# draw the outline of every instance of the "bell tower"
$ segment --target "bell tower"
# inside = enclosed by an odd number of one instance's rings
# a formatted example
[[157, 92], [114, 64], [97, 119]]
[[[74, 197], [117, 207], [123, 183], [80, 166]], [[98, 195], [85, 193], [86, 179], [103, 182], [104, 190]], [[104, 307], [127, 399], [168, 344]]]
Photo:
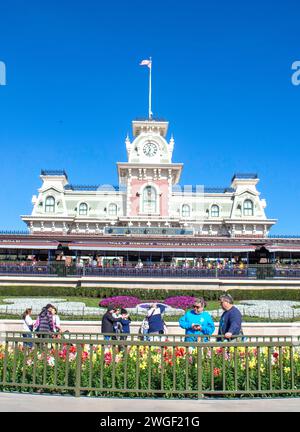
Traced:
[[172, 163], [172, 159], [174, 147], [174, 140], [173, 135], [168, 143], [166, 138], [168, 130], [169, 123], [163, 120], [146, 119], [132, 121], [133, 138], [132, 143], [127, 135], [125, 142], [127, 152], [128, 162], [124, 163], [117, 163], [118, 169], [119, 183], [127, 186], [126, 215], [129, 218], [135, 218], [141, 222], [151, 224], [151, 219], [156, 226], [162, 220], [168, 218], [170, 213], [169, 204], [172, 193], [172, 186], [179, 182], [183, 164], [176, 164]]

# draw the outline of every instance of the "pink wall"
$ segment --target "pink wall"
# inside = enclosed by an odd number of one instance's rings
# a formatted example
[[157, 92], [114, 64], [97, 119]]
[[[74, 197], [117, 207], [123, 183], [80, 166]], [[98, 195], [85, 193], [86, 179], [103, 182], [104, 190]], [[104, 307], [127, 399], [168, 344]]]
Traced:
[[[137, 193], [140, 193], [143, 187], [147, 186], [149, 183], [145, 180], [131, 179], [131, 195], [130, 199], [131, 205], [131, 213], [127, 216], [138, 216], [140, 211], [140, 196], [137, 196]], [[160, 196], [158, 196], [159, 204], [159, 212], [160, 216], [168, 216], [168, 179], [163, 179], [159, 180], [151, 181], [150, 186], [155, 184], [158, 189], [158, 194], [163, 194]]]

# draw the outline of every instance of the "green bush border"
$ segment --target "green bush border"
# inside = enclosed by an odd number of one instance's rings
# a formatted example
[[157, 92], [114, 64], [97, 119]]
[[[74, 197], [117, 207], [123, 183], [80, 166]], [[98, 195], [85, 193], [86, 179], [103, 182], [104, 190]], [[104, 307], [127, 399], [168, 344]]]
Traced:
[[[198, 297], [204, 297], [207, 301], [216, 300], [225, 292], [221, 290], [184, 290], [176, 289], [172, 290], [162, 289], [149, 289], [135, 288], [131, 289], [121, 288], [71, 287], [35, 286], [0, 286], [0, 296], [52, 296], [62, 296], [67, 297], [72, 296], [81, 297], [102, 298], [120, 295], [133, 296], [139, 297], [142, 300], [163, 300], [170, 296], [182, 295]], [[279, 288], [258, 290], [246, 289], [236, 289], [225, 291], [232, 295], [235, 300], [287, 300], [300, 301], [300, 290], [296, 289], [285, 289]]]

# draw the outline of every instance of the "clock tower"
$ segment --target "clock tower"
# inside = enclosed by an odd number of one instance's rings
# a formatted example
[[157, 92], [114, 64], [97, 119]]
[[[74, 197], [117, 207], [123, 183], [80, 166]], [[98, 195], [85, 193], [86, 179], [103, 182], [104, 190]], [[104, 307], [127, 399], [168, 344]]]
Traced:
[[128, 135], [125, 142], [127, 152], [128, 162], [124, 163], [117, 163], [118, 169], [119, 181], [120, 185], [126, 186], [127, 193], [126, 200], [126, 210], [124, 220], [129, 226], [135, 224], [139, 225], [158, 226], [164, 225], [169, 226], [170, 203], [170, 199], [172, 195], [172, 186], [179, 182], [183, 164], [178, 164], [172, 163], [172, 158], [174, 146], [174, 140], [172, 136], [168, 143], [166, 137], [168, 129], [168, 122], [160, 120], [146, 119], [148, 120], [136, 120], [132, 122], [134, 140], [131, 142]]

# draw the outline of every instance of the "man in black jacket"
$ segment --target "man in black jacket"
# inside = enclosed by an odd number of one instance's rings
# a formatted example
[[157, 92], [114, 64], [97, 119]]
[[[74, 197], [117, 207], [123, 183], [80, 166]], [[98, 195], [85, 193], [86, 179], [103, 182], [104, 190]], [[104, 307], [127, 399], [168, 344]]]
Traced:
[[[101, 330], [102, 334], [110, 333], [114, 333], [114, 329], [113, 327], [114, 323], [119, 322], [121, 321], [122, 317], [118, 318], [114, 318], [112, 315], [115, 309], [114, 305], [109, 305], [107, 309], [107, 312], [103, 315], [102, 320]], [[111, 339], [111, 336], [105, 334], [104, 339], [107, 340]]]

